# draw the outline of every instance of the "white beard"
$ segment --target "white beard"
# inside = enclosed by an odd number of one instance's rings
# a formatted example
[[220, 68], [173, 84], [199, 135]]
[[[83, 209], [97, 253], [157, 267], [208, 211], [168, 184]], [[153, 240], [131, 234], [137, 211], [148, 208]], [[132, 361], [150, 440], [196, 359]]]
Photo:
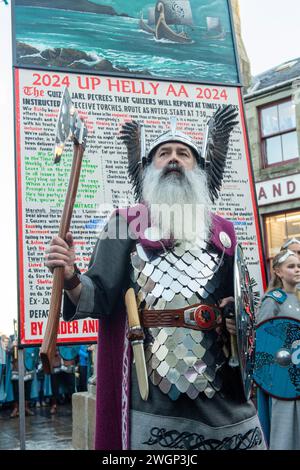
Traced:
[[150, 209], [151, 219], [151, 226], [158, 228], [159, 239], [168, 239], [173, 238], [177, 241], [194, 245], [197, 240], [208, 240], [209, 238], [211, 223], [211, 205], [205, 172], [198, 167], [192, 170], [183, 170], [183, 176], [176, 173], [163, 174], [164, 169], [156, 169], [153, 163], [145, 169], [143, 183], [143, 200]]

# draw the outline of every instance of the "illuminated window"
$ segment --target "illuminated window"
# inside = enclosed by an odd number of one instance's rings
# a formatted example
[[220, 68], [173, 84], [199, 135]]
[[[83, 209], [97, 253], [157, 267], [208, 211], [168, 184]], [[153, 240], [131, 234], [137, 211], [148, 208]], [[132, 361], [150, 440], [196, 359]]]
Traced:
[[262, 145], [263, 167], [277, 164], [281, 164], [286, 161], [298, 158], [298, 147], [296, 127], [295, 106], [291, 99], [267, 106], [260, 109], [260, 118]]
[[267, 253], [267, 258], [268, 264], [270, 264], [274, 256], [279, 252], [281, 247], [288, 239], [292, 238], [296, 238], [300, 240], [300, 211], [295, 212], [281, 213], [279, 214], [265, 217], [265, 229], [267, 244], [266, 243]]

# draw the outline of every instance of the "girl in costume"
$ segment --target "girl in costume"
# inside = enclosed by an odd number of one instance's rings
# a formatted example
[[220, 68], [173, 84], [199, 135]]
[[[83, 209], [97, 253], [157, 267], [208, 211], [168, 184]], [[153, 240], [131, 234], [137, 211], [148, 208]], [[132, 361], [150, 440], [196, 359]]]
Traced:
[[[275, 256], [272, 263], [273, 269], [273, 275], [268, 289], [263, 298], [257, 317], [257, 324], [278, 316], [294, 318], [300, 321], [300, 302], [297, 295], [297, 285], [300, 281], [300, 261], [297, 255], [289, 249], [285, 249]], [[266, 440], [268, 441], [270, 450], [300, 450], [300, 400], [285, 400], [274, 398], [267, 394], [259, 388], [258, 391], [258, 413], [264, 432]]]

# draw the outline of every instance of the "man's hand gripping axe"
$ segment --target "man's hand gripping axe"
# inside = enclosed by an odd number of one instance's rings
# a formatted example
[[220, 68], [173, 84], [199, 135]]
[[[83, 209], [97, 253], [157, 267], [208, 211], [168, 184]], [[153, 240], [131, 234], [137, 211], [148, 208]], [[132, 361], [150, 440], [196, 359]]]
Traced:
[[[73, 141], [73, 159], [67, 192], [58, 235], [64, 240], [69, 229], [72, 214], [76, 197], [83, 156], [86, 144], [87, 134], [87, 130], [83, 122], [78, 115], [72, 103], [70, 95], [67, 88], [65, 88], [60, 109], [55, 140], [55, 154], [54, 163], [58, 163], [62, 155], [65, 143], [70, 137]], [[61, 308], [64, 279], [64, 267], [55, 267], [53, 277], [53, 284], [48, 318], [40, 355], [44, 371], [49, 374], [52, 370], [53, 359], [55, 354], [57, 337]]]

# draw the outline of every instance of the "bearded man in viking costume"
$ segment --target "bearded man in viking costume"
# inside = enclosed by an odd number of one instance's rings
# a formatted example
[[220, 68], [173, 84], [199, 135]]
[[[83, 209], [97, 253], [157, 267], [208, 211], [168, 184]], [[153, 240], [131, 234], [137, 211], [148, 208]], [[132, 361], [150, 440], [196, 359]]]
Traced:
[[[65, 266], [65, 279], [64, 320], [72, 320], [90, 317], [99, 319], [99, 334], [97, 368], [96, 449], [192, 450], [225, 449], [263, 449], [265, 445], [254, 404], [245, 398], [239, 367], [230, 367], [230, 335], [235, 333], [234, 322], [226, 317], [226, 307], [233, 294], [233, 257], [236, 241], [232, 223], [211, 213], [211, 206], [218, 196], [225, 166], [230, 134], [236, 123], [237, 113], [233, 107], [227, 106], [218, 110], [209, 122], [202, 153], [189, 136], [177, 130], [175, 121], [171, 123], [171, 130], [164, 133], [144, 152], [143, 135], [140, 125], [135, 122], [126, 123], [121, 130], [121, 137], [127, 147], [129, 163], [128, 168], [138, 205], [115, 211], [97, 242], [87, 272], [81, 276], [75, 265], [75, 252], [71, 233], [67, 234], [66, 240], [54, 237], [47, 253], [46, 265], [52, 270], [57, 266]], [[134, 289], [142, 330], [128, 327], [124, 297], [129, 287]], [[148, 370], [143, 378], [143, 367]], [[134, 350], [143, 343], [142, 349]]]

